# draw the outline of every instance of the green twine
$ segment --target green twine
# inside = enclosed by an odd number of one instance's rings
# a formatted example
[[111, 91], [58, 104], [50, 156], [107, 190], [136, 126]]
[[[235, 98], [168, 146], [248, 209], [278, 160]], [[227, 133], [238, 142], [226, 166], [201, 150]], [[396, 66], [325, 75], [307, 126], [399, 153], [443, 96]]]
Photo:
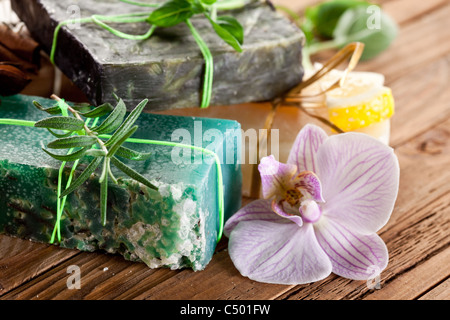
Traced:
[[[187, 148], [192, 150], [196, 150], [213, 157], [216, 165], [217, 179], [217, 196], [219, 215], [219, 227], [217, 239], [218, 243], [223, 235], [224, 215], [224, 200], [223, 177], [219, 156], [214, 151], [201, 147], [183, 144], [174, 142], [153, 140], [133, 138], [128, 138], [126, 142], [174, 147]], [[62, 175], [66, 162], [63, 162], [59, 170], [58, 177], [58, 186], [57, 193], [58, 197], [57, 204], [57, 219], [50, 242], [53, 243], [57, 234], [58, 240], [61, 241], [60, 226], [60, 222], [67, 196], [60, 200], [60, 196], [62, 192]], [[7, 125], [12, 125], [30, 127], [34, 127], [35, 121], [0, 118], [0, 124]], [[77, 159], [72, 167], [67, 183], [66, 188], [70, 186], [78, 161]], [[63, 100], [58, 105], [60, 106], [63, 113], [68, 111]], [[109, 139], [112, 135], [100, 135], [99, 138]], [[95, 126], [98, 120], [97, 117], [94, 121], [93, 126]], [[90, 119], [88, 119], [85, 124], [88, 125]], [[67, 152], [72, 152], [72, 149]]]
[[208, 47], [189, 19], [187, 19], [186, 22], [196, 42], [200, 49], [205, 61], [205, 72], [204, 79], [203, 94], [202, 99], [201, 108], [207, 108], [210, 103], [212, 92], [213, 74], [214, 70], [213, 65], [213, 58], [211, 53]]

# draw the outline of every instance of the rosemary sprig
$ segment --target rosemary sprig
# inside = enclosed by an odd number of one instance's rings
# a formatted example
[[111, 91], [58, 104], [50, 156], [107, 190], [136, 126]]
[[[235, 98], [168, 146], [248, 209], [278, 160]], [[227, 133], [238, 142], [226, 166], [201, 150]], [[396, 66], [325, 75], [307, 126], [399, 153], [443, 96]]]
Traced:
[[[42, 150], [57, 160], [65, 162], [77, 162], [82, 158], [86, 156], [93, 158], [87, 166], [79, 175], [65, 190], [60, 193], [59, 198], [63, 199], [82, 185], [95, 171], [103, 162], [102, 171], [99, 179], [100, 185], [100, 194], [101, 221], [104, 226], [107, 220], [106, 214], [107, 210], [108, 180], [118, 183], [111, 170], [111, 162], [118, 169], [128, 176], [152, 189], [158, 190], [149, 180], [116, 158], [116, 156], [136, 161], [149, 159], [150, 153], [142, 153], [123, 147], [123, 143], [134, 134], [138, 127], [134, 124], [149, 100], [143, 100], [125, 119], [126, 107], [123, 100], [119, 99], [115, 108], [108, 104], [104, 104], [86, 112], [80, 112], [86, 107], [79, 108], [70, 106], [62, 99], [52, 94], [52, 96], [58, 102], [55, 106], [44, 109], [39, 103], [33, 102], [37, 108], [54, 116], [35, 122], [35, 127], [48, 129], [57, 139], [47, 144], [47, 148], [54, 149], [68, 149], [68, 154], [63, 155], [53, 153], [45, 149]], [[89, 121], [84, 120], [83, 117], [88, 119], [93, 118], [99, 119], [104, 116], [108, 116], [98, 125], [88, 126]], [[102, 140], [99, 135], [115, 132], [107, 141]], [[57, 133], [52, 130], [62, 130], [63, 134]], [[58, 222], [62, 213], [58, 212]], [[59, 224], [54, 228], [59, 230]], [[76, 171], [72, 168], [72, 174]]]

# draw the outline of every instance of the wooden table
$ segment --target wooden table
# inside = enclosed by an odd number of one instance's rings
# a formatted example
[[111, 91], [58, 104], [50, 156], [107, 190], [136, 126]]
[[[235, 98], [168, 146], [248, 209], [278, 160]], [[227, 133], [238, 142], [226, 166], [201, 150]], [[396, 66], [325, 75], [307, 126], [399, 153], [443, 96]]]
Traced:
[[[152, 269], [141, 263], [127, 262], [120, 257], [103, 253], [88, 253], [60, 248], [51, 245], [35, 243], [0, 235], [0, 299], [259, 299], [450, 299], [450, 108], [450, 2], [446, 0], [379, 0], [383, 7], [400, 25], [400, 33], [394, 44], [385, 52], [372, 61], [359, 64], [357, 69], [380, 72], [386, 76], [386, 84], [392, 88], [396, 101], [396, 113], [392, 121], [391, 143], [399, 159], [401, 170], [400, 190], [392, 217], [379, 234], [386, 243], [390, 254], [389, 264], [382, 273], [380, 289], [369, 289], [365, 281], [352, 281], [332, 275], [322, 281], [307, 285], [291, 286], [258, 283], [241, 276], [229, 258], [225, 236], [218, 246], [215, 256], [204, 271]], [[69, 290], [66, 285], [69, 275], [67, 271], [72, 264], [81, 267], [81, 289]], [[305, 6], [317, 1], [278, 0], [301, 13]]]

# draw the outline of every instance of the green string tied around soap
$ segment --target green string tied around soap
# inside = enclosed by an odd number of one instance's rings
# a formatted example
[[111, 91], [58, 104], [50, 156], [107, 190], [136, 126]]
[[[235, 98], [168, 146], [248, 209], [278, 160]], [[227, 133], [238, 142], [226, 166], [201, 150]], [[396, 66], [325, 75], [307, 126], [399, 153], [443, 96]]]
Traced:
[[[190, 18], [201, 13], [210, 23], [215, 33], [237, 52], [242, 52], [242, 47], [244, 40], [244, 30], [238, 20], [231, 16], [224, 15], [218, 16], [216, 12], [241, 8], [254, 0], [170, 0], [161, 4], [155, 4], [129, 0], [117, 0], [133, 6], [154, 8], [154, 11], [132, 13], [108, 16], [96, 14], [89, 17], [65, 20], [61, 22], [55, 27], [50, 55], [50, 61], [55, 65], [55, 57], [59, 32], [61, 28], [68, 25], [86, 23], [93, 23], [118, 37], [129, 40], [143, 41], [149, 39], [153, 34], [157, 27], [171, 27], [181, 23], [185, 23], [189, 29], [202, 54], [205, 63], [200, 108], [206, 108], [211, 104], [213, 83], [214, 65], [213, 56], [208, 46], [192, 23]], [[134, 35], [123, 32], [115, 28], [111, 27], [108, 23], [146, 23], [150, 24], [149, 30], [145, 33], [141, 35]]]

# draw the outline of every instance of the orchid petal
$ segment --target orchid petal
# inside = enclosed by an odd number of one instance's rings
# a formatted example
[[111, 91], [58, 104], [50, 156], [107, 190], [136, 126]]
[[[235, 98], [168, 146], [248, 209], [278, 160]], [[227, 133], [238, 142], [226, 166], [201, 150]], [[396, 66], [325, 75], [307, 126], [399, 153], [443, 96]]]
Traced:
[[388, 220], [393, 209], [397, 195], [399, 182], [399, 169], [398, 160], [391, 148], [371, 137], [360, 133], [346, 133], [329, 137], [320, 148], [317, 155], [317, 164], [320, 172], [319, 177], [322, 184], [322, 192], [326, 203], [322, 205], [323, 215], [335, 218], [335, 220], [344, 221], [347, 226], [364, 234], [376, 233]]
[[317, 174], [318, 170], [316, 162], [316, 155], [319, 148], [324, 142], [328, 137], [324, 130], [317, 126], [309, 124], [305, 125], [297, 136], [295, 141], [290, 152], [287, 162], [289, 164], [293, 164], [297, 166], [298, 172], [307, 171], [311, 171]]
[[258, 220], [256, 221], [242, 221], [234, 228], [230, 235], [229, 248], [229, 254], [234, 264], [242, 275], [256, 281], [280, 284], [303, 284], [320, 280], [328, 276], [332, 269], [331, 263], [328, 257], [320, 247], [315, 237], [312, 224], [299, 228], [295, 223], [280, 223]]
[[329, 257], [333, 266], [333, 273], [343, 277], [355, 280], [366, 280], [379, 274], [388, 265], [388, 252], [385, 243], [377, 234], [365, 235], [352, 231], [343, 224], [333, 219], [321, 219], [320, 222], [314, 225], [316, 236], [320, 245]]
[[295, 174], [297, 170], [296, 166], [287, 164], [281, 163], [276, 160], [273, 155], [266, 157], [262, 158], [258, 167], [261, 175], [263, 198], [268, 199], [274, 196], [278, 196], [282, 197], [285, 190], [290, 188], [292, 183], [291, 180]]
[[[283, 201], [279, 201], [273, 200], [272, 203], [272, 208], [273, 212], [280, 216], [280, 217], [288, 219], [293, 222], [297, 224], [300, 228], [301, 227], [303, 223], [302, 218], [298, 215], [298, 211], [296, 212], [290, 208], [292, 210], [285, 210], [283, 203]], [[286, 204], [287, 207], [290, 204]], [[287, 211], [291, 211], [291, 213], [289, 212]]]
[[294, 180], [294, 184], [297, 189], [301, 191], [303, 195], [309, 198], [319, 202], [324, 202], [322, 195], [322, 188], [321, 183], [317, 175], [310, 171], [302, 171]]
[[224, 234], [228, 237], [232, 230], [236, 227], [239, 222], [246, 221], [261, 220], [282, 223], [290, 223], [290, 221], [279, 216], [272, 211], [271, 201], [269, 200], [258, 199], [250, 203], [242, 208], [229, 218], [226, 223], [224, 227]]

